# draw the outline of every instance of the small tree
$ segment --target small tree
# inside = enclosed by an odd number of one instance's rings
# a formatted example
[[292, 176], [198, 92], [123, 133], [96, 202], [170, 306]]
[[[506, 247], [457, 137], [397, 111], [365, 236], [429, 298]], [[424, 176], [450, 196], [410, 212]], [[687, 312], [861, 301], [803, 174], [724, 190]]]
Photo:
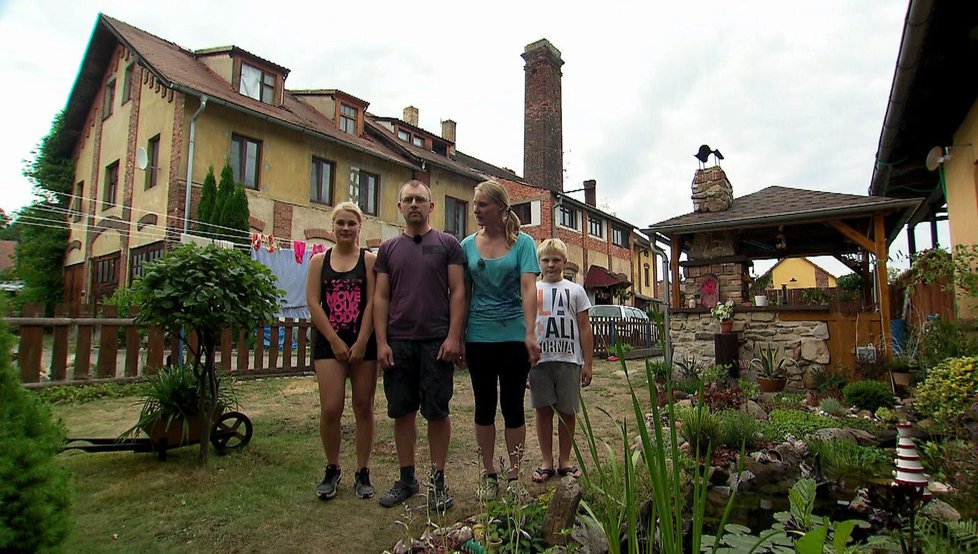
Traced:
[[246, 245], [250, 242], [248, 236], [250, 211], [249, 213], [247, 197], [243, 186], [239, 183], [234, 183], [234, 193], [225, 203], [221, 219], [223, 224], [228, 229], [224, 229], [224, 235], [231, 235], [227, 239], [240, 244]]
[[[70, 513], [71, 485], [67, 471], [57, 463], [56, 456], [62, 448], [64, 437], [63, 429], [52, 416], [50, 409], [33, 393], [22, 387], [11, 363], [10, 354], [13, 341], [5, 325], [0, 325], [0, 552], [32, 552], [54, 550], [61, 544], [69, 532], [71, 524]], [[6, 310], [0, 305], [0, 314]]]
[[227, 227], [227, 223], [224, 218], [227, 205], [233, 202], [233, 198], [235, 194], [235, 186], [232, 169], [229, 163], [226, 163], [222, 170], [220, 179], [217, 190], [217, 194], [212, 217], [210, 221], [215, 227], [211, 230], [216, 238], [223, 239], [229, 238], [230, 232], [223, 227]]
[[198, 226], [198, 233], [206, 237], [211, 231], [211, 225], [214, 220], [214, 210], [217, 199], [217, 183], [214, 172], [213, 166], [210, 166], [202, 187], [202, 190], [197, 212]]
[[[274, 317], [282, 292], [275, 285], [275, 279], [270, 270], [238, 250], [207, 246], [183, 245], [147, 267], [143, 276], [135, 281], [133, 287], [140, 310], [137, 323], [159, 325], [175, 332], [182, 328], [197, 335], [198, 349], [190, 351], [190, 363], [198, 382], [198, 412], [206, 423], [211, 421], [216, 413], [219, 383], [216, 376], [215, 352], [219, 335], [223, 329], [252, 329]], [[205, 423], [202, 427], [198, 463], [206, 465], [211, 426]]]

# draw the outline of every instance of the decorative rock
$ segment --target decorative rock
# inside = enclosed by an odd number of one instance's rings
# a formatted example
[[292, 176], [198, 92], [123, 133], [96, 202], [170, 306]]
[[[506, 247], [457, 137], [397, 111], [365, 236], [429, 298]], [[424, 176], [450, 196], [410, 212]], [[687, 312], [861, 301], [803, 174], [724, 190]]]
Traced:
[[817, 322], [814, 327], [810, 333], [812, 337], [824, 340], [828, 340], [830, 337], [828, 330], [827, 323], [823, 322]]
[[566, 544], [567, 536], [562, 534], [562, 530], [569, 528], [573, 525], [583, 492], [577, 480], [569, 476], [562, 478], [548, 507], [543, 524], [543, 538], [546, 543], [551, 545]]
[[573, 528], [570, 536], [571, 540], [581, 546], [574, 551], [579, 554], [607, 554], [609, 551], [609, 546], [605, 532], [592, 518], [585, 516], [581, 516], [577, 521]]
[[846, 428], [825, 428], [814, 431], [812, 434], [813, 439], [820, 442], [826, 442], [836, 440], [848, 440], [854, 442], [858, 442], [858, 439], [852, 429]]
[[940, 521], [958, 522], [961, 518], [960, 513], [954, 508], [942, 500], [934, 499], [923, 507], [919, 513], [931, 516]]
[[821, 364], [828, 364], [831, 359], [826, 343], [822, 340], [804, 340], [801, 344], [801, 350], [800, 355], [801, 359], [811, 362]]
[[748, 400], [745, 405], [745, 409], [747, 413], [754, 417], [755, 419], [763, 421], [768, 419], [768, 415], [764, 409], [756, 402], [752, 400]]
[[775, 314], [771, 312], [754, 312], [750, 314], [751, 321], [763, 322], [767, 322], [774, 321]]
[[729, 481], [730, 477], [730, 473], [724, 468], [718, 467], [712, 467], [710, 471], [709, 481], [711, 485], [726, 485]]
[[873, 434], [861, 429], [849, 429], [857, 442], [862, 446], [879, 446], [879, 440]]

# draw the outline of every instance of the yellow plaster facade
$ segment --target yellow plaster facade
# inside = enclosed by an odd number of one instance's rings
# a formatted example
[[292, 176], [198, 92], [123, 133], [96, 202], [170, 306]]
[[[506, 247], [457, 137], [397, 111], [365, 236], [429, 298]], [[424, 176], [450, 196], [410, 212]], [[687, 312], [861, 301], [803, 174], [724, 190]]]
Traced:
[[[788, 289], [819, 288], [835, 288], [837, 279], [823, 270], [806, 258], [787, 258], [780, 261], [771, 269], [772, 279], [771, 287], [778, 289], [785, 285]], [[824, 274], [824, 282], [820, 284], [817, 278], [819, 273]]]

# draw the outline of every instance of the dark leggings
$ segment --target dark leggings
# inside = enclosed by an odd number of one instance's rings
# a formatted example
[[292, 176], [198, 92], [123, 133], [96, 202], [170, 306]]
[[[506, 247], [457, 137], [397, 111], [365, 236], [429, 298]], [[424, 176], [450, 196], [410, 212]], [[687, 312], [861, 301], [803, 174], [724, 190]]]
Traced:
[[525, 390], [530, 367], [528, 354], [524, 342], [480, 343], [466, 342], [466, 358], [469, 369], [475, 401], [475, 425], [494, 425], [496, 412], [498, 381], [499, 403], [503, 416], [505, 427], [509, 429], [519, 428], [525, 424], [524, 409]]

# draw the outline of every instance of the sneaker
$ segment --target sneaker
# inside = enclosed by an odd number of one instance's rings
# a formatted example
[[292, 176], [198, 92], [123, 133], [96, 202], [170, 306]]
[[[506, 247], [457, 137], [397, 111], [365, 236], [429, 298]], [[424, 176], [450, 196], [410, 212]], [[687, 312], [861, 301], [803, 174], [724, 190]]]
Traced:
[[341, 475], [341, 470], [337, 465], [330, 464], [326, 466], [323, 479], [317, 488], [317, 496], [322, 500], [328, 500], [333, 498], [336, 494]]
[[355, 473], [354, 489], [357, 497], [363, 499], [372, 498], [375, 493], [375, 489], [370, 482], [369, 473], [369, 469], [365, 467]]
[[449, 489], [445, 484], [443, 471], [432, 470], [429, 480], [427, 496], [427, 502], [429, 509], [440, 512], [444, 512], [453, 506], [453, 499]]
[[382, 496], [379, 501], [380, 505], [387, 508], [393, 507], [403, 503], [419, 492], [420, 486], [416, 480], [413, 484], [406, 484], [400, 480], [394, 482], [394, 486]]
[[499, 488], [498, 478], [496, 476], [484, 475], [482, 482], [476, 492], [477, 499], [481, 502], [484, 502], [494, 500], [498, 496]]

